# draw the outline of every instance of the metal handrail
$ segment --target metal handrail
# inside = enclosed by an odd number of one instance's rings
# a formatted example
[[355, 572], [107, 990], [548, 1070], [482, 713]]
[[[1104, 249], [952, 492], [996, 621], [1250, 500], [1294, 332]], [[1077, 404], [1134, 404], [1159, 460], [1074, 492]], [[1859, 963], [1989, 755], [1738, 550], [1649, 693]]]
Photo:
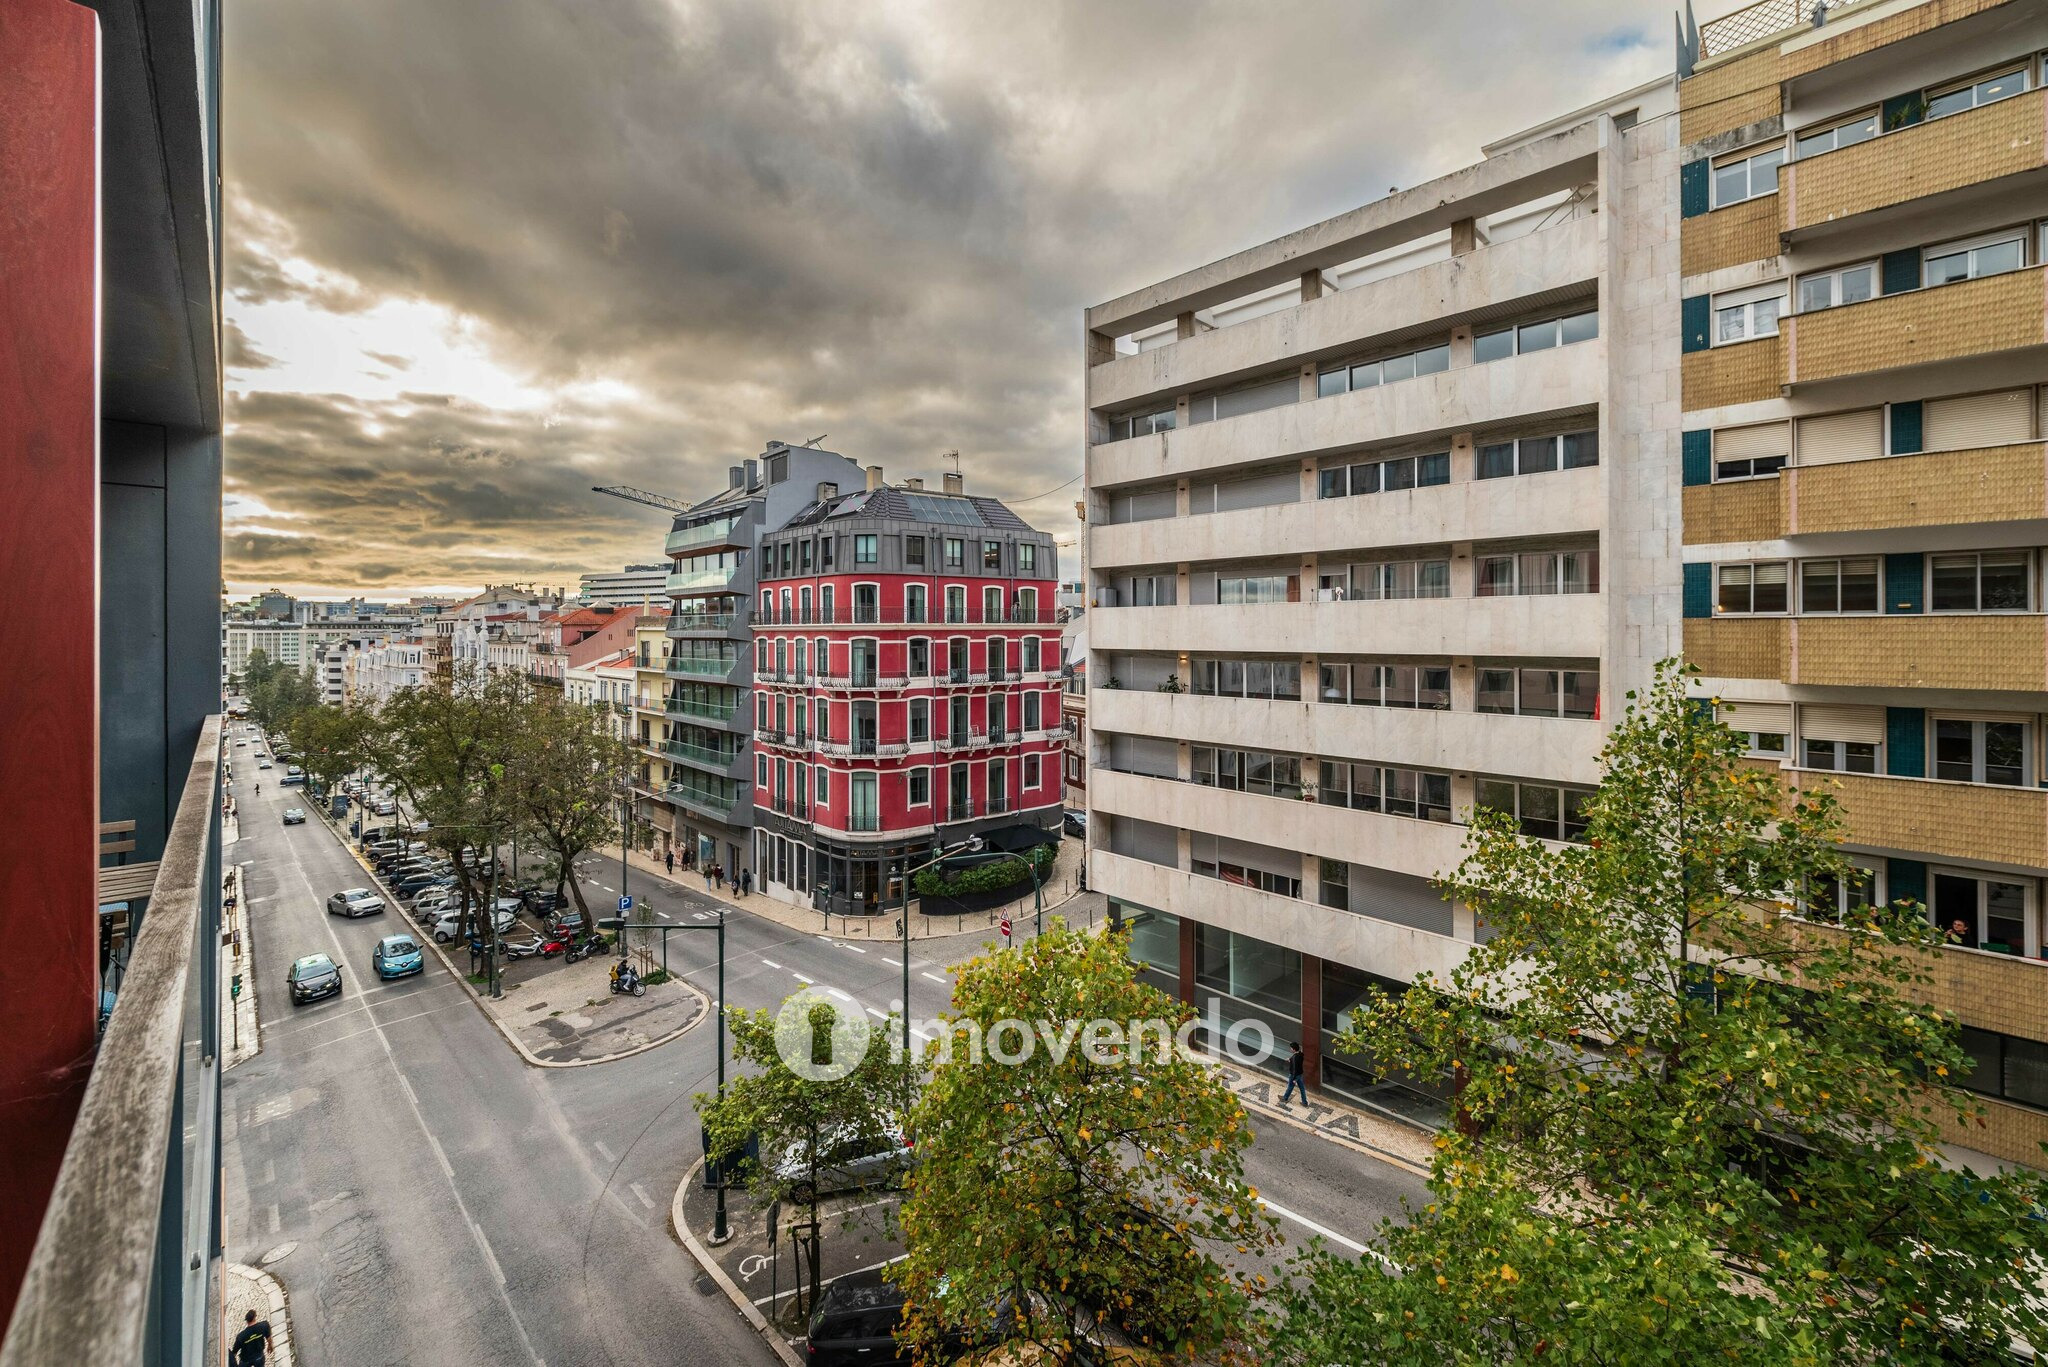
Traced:
[[1859, 0], [1760, 0], [1760, 2], [1701, 25], [1699, 31], [1702, 57], [1710, 57], [1734, 50], [1759, 40], [1812, 24], [1817, 10], [1822, 10], [1824, 19], [1837, 11], [1855, 4]]
[[[211, 856], [216, 832], [222, 717], [213, 714], [204, 722], [159, 867], [158, 876], [37, 1237], [0, 1356], [0, 1367], [36, 1367], [61, 1360], [134, 1364], [145, 1360], [160, 1229], [185, 1042], [185, 1005], [196, 954], [216, 952], [211, 935], [200, 941], [201, 921], [215, 892]], [[202, 1066], [210, 1071], [220, 1065], [210, 1055]], [[210, 999], [200, 1009], [218, 1010]]]

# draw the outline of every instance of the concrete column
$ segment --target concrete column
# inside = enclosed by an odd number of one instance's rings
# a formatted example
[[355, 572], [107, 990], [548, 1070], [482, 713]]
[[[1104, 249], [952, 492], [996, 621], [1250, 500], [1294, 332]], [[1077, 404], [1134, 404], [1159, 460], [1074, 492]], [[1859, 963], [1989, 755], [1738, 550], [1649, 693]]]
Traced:
[[1176, 319], [1176, 340], [1182, 340], [1189, 339], [1196, 335], [1197, 325], [1194, 313], [1190, 311], [1179, 314]]
[[1304, 1079], [1306, 1087], [1319, 1090], [1322, 1084], [1320, 1069], [1321, 1065], [1322, 961], [1319, 957], [1304, 954], [1300, 956], [1301, 1042], [1304, 1055]]
[[1301, 462], [1300, 473], [1299, 498], [1304, 502], [1313, 502], [1318, 498], [1319, 482], [1319, 468], [1315, 459], [1305, 459]]
[[1197, 922], [1184, 918], [1179, 923], [1179, 998], [1182, 1002], [1192, 1004], [1195, 1000], [1196, 950]]
[[1463, 368], [1474, 364], [1474, 330], [1468, 325], [1462, 325], [1452, 328], [1449, 344], [1449, 364], [1452, 369]]
[[1085, 343], [1087, 364], [1091, 366], [1099, 365], [1115, 358], [1115, 340], [1112, 336], [1091, 330], [1086, 333]]
[[1473, 481], [1476, 475], [1476, 444], [1472, 433], [1465, 432], [1453, 434], [1450, 456], [1450, 479], [1455, 484]]
[[1299, 381], [1299, 399], [1304, 402], [1314, 401], [1318, 396], [1318, 366], [1314, 363], [1304, 363], [1300, 370]]
[[1184, 605], [1190, 602], [1190, 572], [1188, 563], [1181, 563], [1175, 566], [1176, 584], [1176, 603]]
[[1303, 272], [1300, 277], [1300, 298], [1303, 303], [1320, 298], [1324, 294], [1325, 288], [1322, 272], [1318, 269]]
[[1176, 398], [1174, 403], [1177, 428], [1185, 429], [1189, 424], [1190, 398], [1186, 395], [1181, 395]]
[[1319, 656], [1305, 656], [1301, 662], [1300, 673], [1300, 695], [1305, 701], [1312, 702], [1319, 700]]
[[1473, 217], [1453, 221], [1450, 231], [1452, 256], [1460, 256], [1476, 250], [1476, 221]]
[[1453, 917], [1453, 937], [1469, 942], [1476, 941], [1476, 915], [1470, 904], [1454, 899], [1452, 903]]
[[1185, 740], [1176, 741], [1176, 777], [1183, 782], [1192, 782], [1192, 762], [1191, 755], [1192, 743]]
[[1186, 829], [1176, 829], [1178, 870], [1187, 871], [1191, 869], [1192, 844], [1192, 832]]
[[1450, 696], [1451, 710], [1456, 713], [1472, 713], [1476, 707], [1476, 670], [1473, 660], [1468, 657], [1454, 657], [1451, 662]]
[[1450, 593], [1453, 598], [1470, 598], [1475, 594], [1476, 580], [1475, 561], [1473, 555], [1473, 542], [1453, 542], [1449, 569]]
[[[1301, 895], [1303, 900], [1313, 905], [1320, 905], [1320, 861], [1317, 856], [1307, 853], [1301, 853], [1300, 858]], [[1308, 775], [1305, 768], [1303, 781], [1307, 781]]]
[[1475, 802], [1476, 788], [1476, 779], [1470, 773], [1452, 773], [1451, 778], [1451, 804], [1454, 818], [1462, 821]]
[[1176, 494], [1176, 516], [1182, 518], [1189, 517], [1191, 505], [1191, 486], [1190, 481], [1184, 479], [1176, 482], [1175, 490]]

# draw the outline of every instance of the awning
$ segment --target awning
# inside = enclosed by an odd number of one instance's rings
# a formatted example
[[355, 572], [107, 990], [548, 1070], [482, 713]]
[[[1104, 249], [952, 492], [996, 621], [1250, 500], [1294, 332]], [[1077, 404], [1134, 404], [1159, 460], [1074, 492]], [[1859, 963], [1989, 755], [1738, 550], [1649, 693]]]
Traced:
[[997, 850], [1021, 853], [1056, 840], [1058, 836], [1046, 828], [1020, 824], [981, 833], [981, 838], [987, 847]]

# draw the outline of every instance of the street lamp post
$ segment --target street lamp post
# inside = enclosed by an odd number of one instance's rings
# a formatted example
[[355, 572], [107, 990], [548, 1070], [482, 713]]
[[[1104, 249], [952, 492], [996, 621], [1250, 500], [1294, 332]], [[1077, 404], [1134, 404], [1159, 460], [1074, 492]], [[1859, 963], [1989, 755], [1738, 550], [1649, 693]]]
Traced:
[[973, 852], [980, 849], [983, 842], [979, 836], [970, 836], [963, 840], [942, 848], [934, 857], [922, 864], [910, 868], [906, 857], [900, 903], [899, 924], [903, 978], [902, 999], [902, 1050], [906, 1062], [910, 1056], [910, 941], [908, 911], [909, 894], [913, 875], [942, 861], [963, 849]]

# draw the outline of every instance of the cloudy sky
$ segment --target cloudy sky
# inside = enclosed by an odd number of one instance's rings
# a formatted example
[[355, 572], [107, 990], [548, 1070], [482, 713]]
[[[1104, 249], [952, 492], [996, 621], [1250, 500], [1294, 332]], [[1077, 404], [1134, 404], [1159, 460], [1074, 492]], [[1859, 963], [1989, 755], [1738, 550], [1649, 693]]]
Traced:
[[971, 490], [1001, 495], [1058, 536], [1071, 536], [1080, 451], [1080, 309], [1477, 159], [1479, 145], [1650, 78], [1671, 64], [1671, 7], [1632, 0], [1330, 0], [426, 0], [228, 0], [226, 93], [230, 376], [227, 572], [232, 592], [398, 595], [516, 581], [573, 585], [579, 573], [659, 560], [667, 516], [588, 493], [591, 484], [626, 483], [690, 498], [724, 487], [724, 469], [772, 439], [809, 439], [899, 475], [937, 473], [939, 451], [960, 449]]

